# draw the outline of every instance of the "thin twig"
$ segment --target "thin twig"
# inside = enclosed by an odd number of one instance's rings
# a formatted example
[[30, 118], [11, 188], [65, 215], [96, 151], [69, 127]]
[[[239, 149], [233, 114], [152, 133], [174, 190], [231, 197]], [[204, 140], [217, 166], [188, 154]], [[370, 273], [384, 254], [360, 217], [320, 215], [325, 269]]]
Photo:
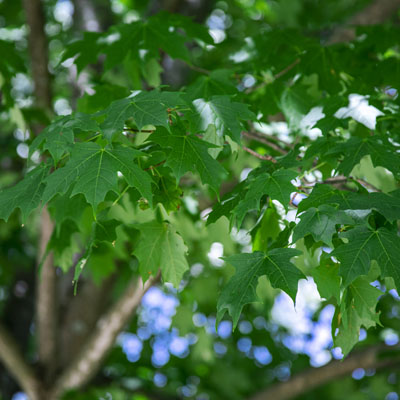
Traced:
[[283, 155], [287, 154], [287, 151], [281, 148], [280, 146], [261, 136], [256, 133], [244, 131], [241, 131], [242, 135], [245, 136], [250, 139], [254, 140], [267, 146]]
[[260, 89], [264, 87], [283, 76], [296, 66], [301, 60], [302, 59], [298, 58], [296, 60], [279, 72], [277, 73], [273, 76], [273, 80], [271, 81], [265, 82], [267, 81], [262, 82], [258, 85], [250, 88], [246, 90], [246, 93], [251, 93]]
[[211, 71], [208, 70], [201, 67], [196, 66], [191, 64], [187, 64], [189, 67], [191, 69], [198, 72], [209, 75], [211, 74]]
[[278, 79], [284, 75], [292, 69], [299, 63], [300, 63], [301, 59], [299, 58], [298, 57], [295, 61], [282, 70], [273, 76], [275, 80]]
[[374, 192], [381, 192], [381, 190], [369, 183], [362, 179], [358, 178], [347, 177], [345, 176], [339, 175], [341, 176], [332, 177], [325, 180], [321, 183], [328, 184], [337, 184], [357, 181], [360, 185], [364, 186]]
[[269, 161], [273, 163], [277, 163], [277, 160], [273, 157], [269, 155], [262, 155], [247, 147], [243, 146], [243, 150], [244, 150], [250, 154], [258, 158], [259, 159]]
[[152, 170], [157, 167], [160, 166], [166, 162], [166, 160], [164, 160], [154, 165], [152, 165], [149, 167], [144, 169], [145, 171]]

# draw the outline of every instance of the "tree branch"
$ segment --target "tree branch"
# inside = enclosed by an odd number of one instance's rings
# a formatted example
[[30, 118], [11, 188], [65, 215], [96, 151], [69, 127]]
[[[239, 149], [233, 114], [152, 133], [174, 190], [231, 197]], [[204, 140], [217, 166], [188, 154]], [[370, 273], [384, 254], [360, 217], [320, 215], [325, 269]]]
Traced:
[[52, 97], [50, 76], [48, 68], [48, 47], [47, 40], [44, 29], [45, 19], [43, 9], [40, 0], [24, 0], [23, 4], [29, 29], [28, 41], [29, 45], [29, 50], [31, 62], [32, 75], [34, 83], [34, 91], [38, 106], [45, 109], [50, 110]]
[[275, 158], [269, 155], [262, 155], [247, 147], [243, 146], [242, 148], [247, 152], [252, 155], [258, 158], [259, 159], [272, 162], [272, 163], [276, 163], [277, 162]]
[[31, 400], [40, 400], [40, 396], [38, 395], [40, 384], [30, 366], [24, 361], [23, 357], [14, 340], [8, 333], [4, 327], [0, 325], [0, 358], [8, 370]]
[[288, 381], [276, 384], [252, 396], [249, 400], [267, 400], [271, 399], [278, 400], [285, 400], [292, 399], [305, 393], [317, 387], [343, 377], [349, 375], [357, 368], [370, 368], [383, 369], [394, 365], [400, 362], [400, 356], [397, 352], [397, 357], [385, 358], [381, 357], [385, 351], [393, 354], [393, 350], [400, 347], [390, 347], [382, 345], [377, 345], [357, 352], [352, 354], [342, 361], [336, 360], [332, 361], [325, 366], [318, 368], [313, 368], [295, 375]]
[[264, 144], [274, 150], [283, 155], [287, 154], [287, 151], [275, 143], [260, 135], [254, 132], [252, 132], [242, 131], [241, 134], [246, 137], [250, 139], [258, 142]]
[[157, 278], [151, 278], [143, 285], [141, 278], [131, 281], [120, 298], [99, 320], [95, 329], [88, 339], [82, 350], [57, 380], [52, 391], [52, 395], [56, 398], [66, 391], [80, 388], [85, 384], [93, 377], [100, 367], [102, 362], [119, 334], [132, 316], [139, 305], [143, 296], [150, 287], [156, 282]]
[[357, 26], [378, 24], [384, 22], [392, 16], [400, 7], [400, 0], [375, 0], [375, 1], [355, 15], [346, 23], [346, 26], [340, 27], [335, 30], [329, 40], [329, 44], [351, 41], [355, 38], [355, 32], [354, 27]]
[[[36, 322], [39, 358], [40, 363], [45, 367], [45, 378], [48, 383], [50, 381], [55, 370], [57, 339], [57, 330], [56, 275], [52, 255], [47, 257], [42, 266], [36, 289]], [[48, 47], [47, 40], [44, 29], [45, 21], [43, 9], [40, 0], [24, 0], [23, 4], [29, 29], [29, 34], [28, 38], [31, 63], [32, 75], [34, 83], [34, 92], [38, 106], [48, 111], [51, 111], [51, 101], [52, 97], [51, 84], [51, 79], [48, 67]], [[38, 256], [38, 263], [41, 261], [44, 254], [53, 229], [53, 225], [46, 207], [42, 213], [40, 224], [40, 238]], [[40, 132], [40, 127], [35, 127], [36, 134]]]

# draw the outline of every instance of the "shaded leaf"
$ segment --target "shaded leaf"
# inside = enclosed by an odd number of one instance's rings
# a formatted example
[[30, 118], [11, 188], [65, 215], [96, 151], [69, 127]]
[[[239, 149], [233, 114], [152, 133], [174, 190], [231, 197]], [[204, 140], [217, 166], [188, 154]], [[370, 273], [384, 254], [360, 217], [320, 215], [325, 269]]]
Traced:
[[18, 207], [21, 211], [23, 223], [27, 218], [33, 210], [37, 208], [41, 202], [44, 189], [45, 189], [45, 180], [50, 168], [48, 165], [42, 163], [36, 167], [25, 176], [24, 179], [19, 182], [14, 186], [0, 191], [0, 219], [7, 221], [12, 212]]
[[264, 275], [268, 277], [272, 286], [284, 290], [294, 301], [296, 296], [299, 279], [305, 278], [303, 274], [289, 260], [302, 252], [294, 249], [285, 248], [287, 249], [274, 249], [266, 253], [260, 252], [237, 254], [224, 259], [236, 268], [236, 274], [231, 278], [223, 289], [218, 301], [217, 310], [217, 323], [221, 320], [227, 310], [233, 319], [233, 327], [235, 328], [238, 322], [243, 306], [249, 303], [258, 301], [256, 290], [259, 278]]
[[145, 282], [151, 276], [156, 276], [160, 268], [161, 272], [164, 281], [170, 282], [176, 287], [178, 287], [184, 273], [189, 267], [185, 256], [187, 249], [181, 237], [169, 223], [152, 221], [137, 226], [141, 234], [137, 245], [133, 253], [139, 259], [139, 266], [140, 274]]

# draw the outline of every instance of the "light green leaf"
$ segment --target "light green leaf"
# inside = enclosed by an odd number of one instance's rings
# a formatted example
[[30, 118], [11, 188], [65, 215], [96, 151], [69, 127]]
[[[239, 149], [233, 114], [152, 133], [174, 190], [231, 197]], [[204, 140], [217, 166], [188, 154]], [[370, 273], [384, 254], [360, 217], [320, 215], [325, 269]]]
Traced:
[[340, 286], [339, 265], [329, 260], [324, 260], [321, 265], [311, 271], [311, 274], [317, 286], [318, 291], [321, 297], [327, 299], [325, 300], [330, 300], [332, 297], [336, 299], [337, 303], [340, 303]]
[[353, 304], [357, 313], [360, 317], [363, 324], [367, 329], [374, 326], [378, 323], [379, 325], [379, 313], [376, 312], [377, 303], [379, 299], [383, 294], [380, 290], [370, 284], [369, 280], [365, 277], [358, 277], [349, 287], [354, 300]]
[[159, 269], [161, 269], [161, 273], [164, 281], [170, 282], [176, 287], [178, 287], [184, 273], [189, 267], [185, 256], [187, 249], [181, 237], [170, 224], [166, 222], [160, 223], [153, 221], [137, 226], [141, 233], [139, 241], [133, 253], [139, 259], [139, 266], [140, 274], [145, 282], [151, 276], [156, 276]]

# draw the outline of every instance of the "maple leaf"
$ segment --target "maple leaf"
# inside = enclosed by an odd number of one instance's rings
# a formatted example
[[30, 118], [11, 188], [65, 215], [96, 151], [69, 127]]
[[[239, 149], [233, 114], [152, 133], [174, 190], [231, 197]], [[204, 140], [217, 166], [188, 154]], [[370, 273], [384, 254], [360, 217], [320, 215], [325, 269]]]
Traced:
[[236, 268], [236, 272], [223, 289], [218, 301], [217, 310], [217, 324], [221, 320], [227, 310], [233, 319], [233, 327], [235, 328], [238, 322], [243, 306], [249, 303], [258, 301], [256, 291], [258, 280], [261, 276], [266, 275], [274, 288], [278, 288], [283, 290], [295, 301], [299, 279], [305, 278], [301, 271], [296, 268], [290, 261], [291, 258], [302, 253], [295, 249], [284, 248], [280, 249], [274, 249], [266, 253], [260, 252], [248, 253], [244, 253], [224, 258], [227, 262], [231, 264]]
[[335, 345], [340, 346], [345, 357], [359, 340], [360, 328], [363, 326], [368, 329], [379, 324], [379, 315], [375, 310], [379, 298], [383, 293], [379, 290], [371, 285], [369, 281], [364, 277], [360, 277], [352, 283], [343, 295], [343, 300], [340, 307], [340, 312], [341, 318], [338, 327], [338, 332], [334, 340]]
[[252, 210], [259, 210], [260, 206], [260, 201], [263, 195], [268, 195], [271, 200], [278, 200], [285, 208], [287, 211], [290, 200], [290, 194], [296, 190], [291, 181], [297, 177], [297, 173], [294, 171], [286, 169], [280, 169], [271, 174], [267, 172], [259, 173], [255, 170], [256, 177], [251, 176], [247, 179], [250, 181], [247, 192], [243, 199], [238, 203], [233, 212], [236, 220], [236, 224], [240, 226], [245, 215]]
[[310, 208], [299, 216], [301, 220], [296, 226], [293, 233], [293, 242], [295, 242], [308, 234], [311, 234], [316, 242], [320, 240], [329, 245], [332, 246], [332, 237], [335, 232], [336, 234], [336, 225], [349, 224], [353, 224], [354, 222], [352, 218], [343, 211], [331, 206], [323, 204], [317, 208]]
[[99, 203], [103, 201], [107, 193], [111, 191], [118, 193], [117, 180], [117, 175], [120, 170], [129, 185], [136, 188], [152, 205], [151, 178], [132, 161], [143, 153], [128, 147], [103, 148], [95, 143], [88, 142], [84, 143], [76, 143], [71, 153], [71, 157], [64, 167], [58, 169], [49, 176], [46, 181], [47, 185], [43, 195], [43, 200], [45, 203], [51, 200], [57, 193], [64, 194], [72, 187], [71, 197], [78, 193], [83, 193], [88, 203], [96, 210]]
[[376, 230], [372, 230], [365, 226], [358, 226], [342, 234], [349, 242], [338, 247], [333, 251], [332, 255], [338, 258], [340, 262], [340, 274], [343, 278], [343, 284], [346, 286], [359, 276], [368, 274], [372, 260], [376, 260], [381, 270], [383, 277], [388, 276], [393, 277], [396, 287], [400, 290], [400, 271], [398, 267], [398, 262], [400, 255], [400, 237], [395, 233], [390, 231], [385, 228], [380, 228]]
[[0, 219], [7, 221], [12, 212], [18, 207], [21, 211], [23, 223], [25, 222], [30, 213], [39, 206], [42, 199], [42, 195], [45, 188], [45, 180], [50, 168], [49, 165], [42, 163], [29, 172], [27, 174], [24, 178], [14, 186], [0, 191]]
[[168, 115], [168, 109], [184, 104], [180, 97], [180, 93], [151, 91], [152, 92], [140, 92], [129, 97], [112, 102], [108, 108], [103, 112], [107, 115], [101, 126], [102, 131], [105, 137], [110, 141], [115, 133], [122, 131], [126, 120], [132, 117], [139, 130], [147, 125], [162, 126], [169, 130]]
[[178, 181], [187, 171], [198, 172], [203, 183], [208, 184], [217, 192], [222, 180], [226, 176], [226, 172], [220, 164], [209, 155], [208, 149], [217, 147], [216, 146], [193, 135], [187, 135], [182, 127], [174, 127], [171, 133], [164, 129], [159, 129], [148, 139], [159, 144], [164, 148], [168, 148], [166, 161], [165, 165], [171, 168]]
[[97, 124], [90, 115], [79, 113], [68, 115], [69, 116], [60, 117], [53, 122], [40, 133], [33, 141], [29, 150], [31, 154], [43, 144], [43, 149], [49, 151], [56, 165], [64, 154], [70, 151], [74, 142], [74, 130], [89, 132], [92, 131], [97, 131], [99, 128]]
[[387, 193], [374, 192], [361, 194], [361, 193], [346, 192], [341, 190], [335, 190], [332, 186], [324, 184], [317, 184], [307, 198], [301, 201], [298, 208], [299, 212], [304, 211], [311, 207], [318, 207], [323, 204], [328, 204], [337, 205], [339, 210], [376, 210], [391, 222], [400, 218], [400, 189]]
[[192, 123], [192, 130], [197, 131], [206, 131], [206, 130], [210, 124], [215, 125], [217, 135], [221, 137], [225, 135], [229, 136], [235, 141], [240, 143], [240, 134], [244, 127], [243, 123], [240, 121], [255, 120], [256, 118], [255, 114], [249, 110], [248, 105], [241, 103], [231, 101], [231, 97], [226, 95], [212, 96], [209, 100], [199, 99], [193, 100], [193, 106], [195, 110], [191, 117]]
[[368, 155], [370, 156], [374, 166], [380, 166], [388, 169], [396, 175], [400, 174], [400, 157], [397, 152], [399, 149], [388, 143], [386, 138], [378, 136], [373, 136], [365, 138], [353, 137], [343, 143], [337, 145], [327, 152], [327, 156], [336, 155], [334, 156], [339, 156], [343, 155], [343, 160], [339, 165], [338, 170], [346, 175], [349, 175], [354, 167], [360, 162], [362, 158]]
[[159, 269], [161, 269], [161, 273], [164, 281], [170, 282], [176, 287], [178, 287], [183, 275], [189, 268], [185, 255], [187, 250], [182, 238], [175, 230], [172, 225], [166, 222], [161, 223], [154, 221], [136, 226], [140, 231], [140, 238], [136, 247], [133, 253], [139, 260], [139, 269], [144, 282], [151, 276], [156, 276]]

